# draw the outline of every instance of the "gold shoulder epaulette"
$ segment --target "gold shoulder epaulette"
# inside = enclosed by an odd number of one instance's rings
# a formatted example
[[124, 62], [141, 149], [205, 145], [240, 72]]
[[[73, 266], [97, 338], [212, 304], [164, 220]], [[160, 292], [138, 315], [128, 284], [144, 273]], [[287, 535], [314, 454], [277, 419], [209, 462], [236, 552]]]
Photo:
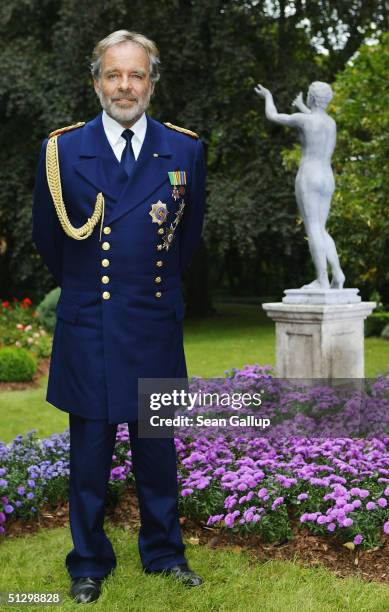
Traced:
[[196, 133], [192, 131], [175, 125], [168, 122], [164, 122], [164, 125], [169, 128], [185, 134], [194, 138], [199, 138], [199, 135]]
[[78, 122], [78, 123], [55, 130], [50, 133], [48, 137], [50, 138], [56, 135], [59, 135], [65, 132], [81, 127], [86, 124], [84, 123], [86, 122]]

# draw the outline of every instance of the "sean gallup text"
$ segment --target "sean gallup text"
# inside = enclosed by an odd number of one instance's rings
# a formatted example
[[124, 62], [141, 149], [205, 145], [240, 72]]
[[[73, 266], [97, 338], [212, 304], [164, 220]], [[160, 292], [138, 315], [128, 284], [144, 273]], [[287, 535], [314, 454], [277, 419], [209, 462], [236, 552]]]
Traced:
[[229, 426], [236, 427], [256, 427], [264, 429], [268, 428], [270, 426], [271, 422], [269, 418], [263, 418], [250, 415], [241, 416], [234, 414], [227, 418], [223, 417], [215, 417], [211, 418], [200, 415], [193, 416], [181, 415], [171, 418], [154, 415], [150, 416], [150, 425], [154, 427], [225, 427]]

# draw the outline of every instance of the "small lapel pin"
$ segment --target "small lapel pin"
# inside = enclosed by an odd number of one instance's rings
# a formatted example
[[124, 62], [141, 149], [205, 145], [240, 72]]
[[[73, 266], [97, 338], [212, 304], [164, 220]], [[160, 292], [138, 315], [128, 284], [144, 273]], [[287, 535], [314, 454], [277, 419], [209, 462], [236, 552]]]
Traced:
[[153, 157], [157, 158], [158, 156], [159, 158], [159, 154], [157, 153], [153, 153]]

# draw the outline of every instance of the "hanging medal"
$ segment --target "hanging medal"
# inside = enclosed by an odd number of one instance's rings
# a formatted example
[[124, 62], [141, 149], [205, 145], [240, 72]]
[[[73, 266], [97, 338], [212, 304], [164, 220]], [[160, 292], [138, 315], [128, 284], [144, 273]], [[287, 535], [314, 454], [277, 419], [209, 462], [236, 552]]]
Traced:
[[172, 186], [172, 197], [176, 203], [180, 200], [177, 211], [175, 213], [175, 219], [170, 225], [170, 227], [165, 227], [165, 233], [162, 238], [163, 244], [162, 248], [169, 250], [174, 237], [175, 230], [182, 217], [185, 205], [184, 198], [186, 191], [186, 186], [187, 182], [186, 175], [186, 171], [176, 170], [174, 171], [169, 171], [168, 174], [171, 186]]
[[185, 190], [186, 180], [186, 171], [175, 170], [177, 171], [172, 171], [168, 172], [169, 178], [172, 188], [172, 197], [176, 202], [180, 197], [182, 198], [185, 194], [186, 188]]

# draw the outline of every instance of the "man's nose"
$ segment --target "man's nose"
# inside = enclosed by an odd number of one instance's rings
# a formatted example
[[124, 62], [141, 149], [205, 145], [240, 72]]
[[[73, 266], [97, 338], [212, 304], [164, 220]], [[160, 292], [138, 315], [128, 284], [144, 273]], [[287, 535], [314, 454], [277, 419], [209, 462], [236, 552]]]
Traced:
[[122, 76], [119, 83], [119, 89], [123, 91], [132, 89], [131, 88], [131, 84], [130, 79], [126, 76]]

